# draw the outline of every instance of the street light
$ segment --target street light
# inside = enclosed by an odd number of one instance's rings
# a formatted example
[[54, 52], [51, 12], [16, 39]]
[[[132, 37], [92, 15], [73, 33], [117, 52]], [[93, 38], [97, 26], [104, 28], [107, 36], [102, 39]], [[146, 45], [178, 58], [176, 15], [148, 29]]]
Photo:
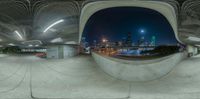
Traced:
[[58, 24], [64, 22], [64, 19], [60, 19], [62, 20], [59, 20], [55, 22], [46, 28], [43, 32], [45, 33], [46, 32], [53, 27]]
[[106, 43], [108, 40], [104, 38], [102, 40], [103, 43]]

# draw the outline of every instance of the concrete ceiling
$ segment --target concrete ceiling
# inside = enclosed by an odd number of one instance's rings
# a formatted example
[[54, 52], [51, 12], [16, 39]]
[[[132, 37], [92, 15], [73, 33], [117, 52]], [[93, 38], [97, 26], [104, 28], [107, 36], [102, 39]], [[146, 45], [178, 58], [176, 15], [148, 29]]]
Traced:
[[180, 20], [179, 29], [179, 37], [183, 40], [181, 41], [186, 42], [193, 45], [199, 45], [200, 43], [200, 1], [198, 0], [189, 0], [185, 1], [182, 5], [182, 6], [179, 19]]
[[[79, 5], [76, 1], [64, 0], [0, 0], [0, 44], [3, 45], [9, 45], [10, 43], [14, 43], [15, 45], [19, 45], [23, 46], [25, 42], [29, 42], [31, 44], [35, 43], [35, 41], [39, 41], [43, 43], [41, 44], [46, 44], [51, 43], [54, 39], [59, 38], [62, 40], [58, 41], [54, 41], [54, 43], [61, 43], [74, 42], [78, 42], [78, 22], [80, 10]], [[64, 20], [64, 21], [60, 23], [56, 25], [54, 24], [60, 20]], [[45, 33], [44, 31], [48, 28], [49, 28]]]
[[[11, 45], [13, 44], [21, 46], [27, 46], [27, 42], [31, 44], [44, 44], [59, 43], [63, 44], [68, 43], [74, 42], [72, 43], [78, 43], [79, 37], [79, 19], [82, 7], [90, 3], [98, 0], [0, 0], [0, 45]], [[191, 44], [200, 44], [200, 41], [193, 41], [188, 39], [188, 36], [200, 37], [200, 14], [199, 10], [200, 10], [199, 0], [176, 0], [178, 1], [172, 0], [141, 0], [144, 1], [161, 1], [166, 2], [170, 4], [174, 7], [178, 17], [178, 21], [179, 27], [178, 35], [181, 41]], [[55, 25], [55, 23], [62, 20], [65, 20], [59, 24]], [[44, 32], [49, 26], [53, 26], [45, 32]], [[181, 4], [184, 7], [180, 7]], [[183, 9], [185, 10], [180, 10], [180, 8]], [[187, 3], [182, 3], [185, 1]], [[26, 45], [23, 43], [26, 42]]]

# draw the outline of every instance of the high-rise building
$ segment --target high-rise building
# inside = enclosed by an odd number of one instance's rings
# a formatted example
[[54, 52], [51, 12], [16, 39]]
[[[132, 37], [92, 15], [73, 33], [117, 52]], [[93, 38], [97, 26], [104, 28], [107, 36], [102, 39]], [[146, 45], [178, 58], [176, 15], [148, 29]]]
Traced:
[[145, 44], [145, 37], [144, 36], [142, 37], [141, 38], [138, 43], [140, 43], [137, 45], [141, 46], [144, 46]]
[[156, 38], [157, 37], [153, 36], [151, 37], [151, 41], [150, 45], [152, 46], [156, 46]]
[[131, 32], [128, 32], [126, 40], [126, 44], [125, 45], [129, 47], [133, 46], [132, 45], [132, 37]]
[[93, 45], [96, 49], [97, 45], [97, 41], [95, 40], [93, 40]]
[[84, 49], [85, 48], [89, 46], [89, 44], [86, 40], [86, 37], [82, 37], [81, 41], [81, 45]]

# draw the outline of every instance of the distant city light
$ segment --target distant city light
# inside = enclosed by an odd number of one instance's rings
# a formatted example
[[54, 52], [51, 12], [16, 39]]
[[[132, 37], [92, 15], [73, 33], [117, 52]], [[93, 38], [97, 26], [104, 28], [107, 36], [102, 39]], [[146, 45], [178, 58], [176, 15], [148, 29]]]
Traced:
[[104, 43], [108, 41], [107, 39], [103, 38], [102, 41]]
[[16, 30], [17, 31], [13, 31], [18, 35], [16, 36], [20, 37], [20, 39], [23, 39], [22, 35]]
[[54, 26], [60, 23], [64, 22], [64, 19], [60, 19], [62, 20], [59, 20], [55, 22], [46, 28], [43, 32], [45, 33], [46, 32]]

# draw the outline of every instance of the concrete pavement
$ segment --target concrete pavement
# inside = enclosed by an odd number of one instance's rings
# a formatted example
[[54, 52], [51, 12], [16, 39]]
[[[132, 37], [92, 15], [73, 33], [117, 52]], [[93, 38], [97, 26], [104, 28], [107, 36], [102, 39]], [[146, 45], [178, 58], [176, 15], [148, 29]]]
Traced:
[[52, 98], [59, 99], [57, 98], [70, 99], [89, 99], [87, 98], [94, 99], [92, 98], [99, 99], [137, 99], [153, 99], [157, 98], [162, 99], [169, 99], [186, 98], [184, 99], [193, 98], [199, 98], [200, 88], [200, 66], [200, 56], [194, 57], [183, 61], [173, 69], [173, 71], [166, 76], [160, 79], [152, 81], [139, 83], [133, 82], [122, 81], [109, 76], [100, 69], [99, 68], [91, 56], [78, 56], [73, 58], [61, 60], [47, 60], [38, 58], [34, 56], [10, 56], [4, 55], [6, 56], [0, 57], [0, 99], [12, 98], [16, 99], [41, 98], [46, 98], [44, 99]]

